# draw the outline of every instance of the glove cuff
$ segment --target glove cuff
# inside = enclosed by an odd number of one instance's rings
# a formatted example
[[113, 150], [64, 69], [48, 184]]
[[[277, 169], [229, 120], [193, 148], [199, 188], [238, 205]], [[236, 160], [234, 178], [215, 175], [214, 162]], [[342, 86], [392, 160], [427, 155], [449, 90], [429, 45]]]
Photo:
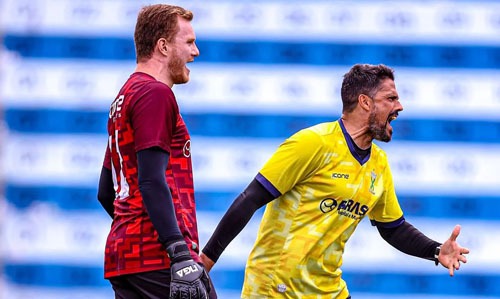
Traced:
[[166, 247], [167, 253], [171, 261], [171, 264], [187, 260], [192, 259], [191, 254], [188, 247], [185, 242], [186, 241], [178, 241], [171, 244]]

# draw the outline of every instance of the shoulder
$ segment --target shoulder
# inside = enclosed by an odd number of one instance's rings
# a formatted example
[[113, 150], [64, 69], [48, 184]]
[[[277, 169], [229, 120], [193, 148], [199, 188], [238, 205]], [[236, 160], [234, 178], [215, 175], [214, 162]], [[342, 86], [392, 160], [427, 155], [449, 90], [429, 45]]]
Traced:
[[340, 127], [337, 122], [324, 122], [326, 123], [321, 123], [301, 130], [292, 136], [292, 137], [303, 140], [308, 143], [312, 143], [316, 145], [323, 144], [327, 144], [331, 142], [331, 138], [337, 134], [341, 132]]
[[159, 110], [162, 107], [177, 107], [177, 102], [174, 94], [171, 88], [163, 83], [155, 80], [149, 80], [138, 88], [136, 97], [135, 101], [135, 105], [152, 105], [158, 107]]
[[150, 81], [145, 84], [145, 91], [151, 91], [158, 95], [167, 96], [168, 98], [172, 98], [175, 99], [175, 96], [171, 88], [165, 84], [161, 82], [157, 81]]
[[330, 135], [340, 130], [340, 125], [339, 127], [338, 122], [334, 121], [336, 122], [330, 122], [320, 123], [301, 130], [296, 134], [301, 134], [309, 136], [315, 136], [319, 138]]
[[136, 92], [143, 94], [148, 94], [152, 93], [156, 94], [160, 94], [164, 96], [174, 97], [174, 94], [171, 88], [167, 85], [155, 79], [155, 78], [148, 74], [140, 72], [136, 72], [131, 75], [129, 79], [130, 85], [133, 90], [134, 88]]
[[316, 145], [322, 143], [322, 136], [318, 131], [313, 128], [315, 127], [310, 127], [301, 130], [292, 135], [289, 139], [289, 140], [298, 142], [311, 145]]
[[319, 154], [329, 149], [332, 142], [331, 138], [332, 134], [332, 129], [336, 126], [332, 123], [321, 123], [301, 130], [297, 132], [291, 136], [285, 141], [284, 145], [291, 146], [301, 153], [306, 155], [310, 155]]
[[387, 162], [388, 158], [386, 152], [376, 144], [374, 143], [372, 143], [372, 148], [371, 157], [382, 161]]

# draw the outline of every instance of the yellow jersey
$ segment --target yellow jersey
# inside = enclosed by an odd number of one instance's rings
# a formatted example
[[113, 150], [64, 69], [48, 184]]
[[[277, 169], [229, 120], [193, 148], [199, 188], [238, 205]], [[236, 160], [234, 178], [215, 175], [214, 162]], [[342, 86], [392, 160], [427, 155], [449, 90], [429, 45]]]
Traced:
[[267, 205], [260, 226], [256, 242], [250, 254], [246, 267], [242, 298], [298, 298], [309, 299], [336, 298], [345, 299], [348, 295], [346, 284], [341, 277], [342, 256], [345, 244], [361, 220], [367, 215], [373, 221], [396, 225], [404, 221], [403, 214], [396, 196], [391, 173], [385, 152], [373, 143], [370, 154], [362, 160], [356, 152], [352, 141], [340, 120], [333, 122], [319, 124], [298, 132], [283, 142], [259, 172], [256, 178], [269, 191], [278, 197]]

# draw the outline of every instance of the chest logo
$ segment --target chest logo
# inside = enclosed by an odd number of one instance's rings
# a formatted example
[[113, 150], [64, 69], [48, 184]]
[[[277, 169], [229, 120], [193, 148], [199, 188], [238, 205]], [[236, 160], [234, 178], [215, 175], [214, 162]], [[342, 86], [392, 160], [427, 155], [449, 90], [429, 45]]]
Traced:
[[349, 174], [339, 173], [333, 173], [332, 176], [332, 178], [339, 179], [349, 179]]
[[335, 199], [331, 198], [326, 198], [321, 201], [320, 205], [320, 209], [322, 213], [326, 214], [331, 212], [335, 212], [341, 215], [354, 219], [360, 219], [369, 211], [369, 207], [351, 199], [343, 200], [339, 202]]
[[369, 192], [373, 194], [375, 194], [375, 186], [374, 186], [377, 176], [377, 174], [373, 171], [372, 170], [371, 174]]
[[191, 156], [190, 147], [191, 145], [191, 141], [189, 140], [187, 140], [183, 148], [183, 155], [187, 158], [189, 158]]

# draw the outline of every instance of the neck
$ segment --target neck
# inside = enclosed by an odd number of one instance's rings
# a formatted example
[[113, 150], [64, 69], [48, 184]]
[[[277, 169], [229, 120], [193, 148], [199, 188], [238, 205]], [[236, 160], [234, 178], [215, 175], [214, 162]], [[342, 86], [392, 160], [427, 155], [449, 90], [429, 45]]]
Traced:
[[366, 121], [358, 117], [354, 117], [354, 115], [346, 114], [342, 114], [341, 118], [343, 122], [344, 126], [346, 130], [353, 140], [356, 145], [361, 149], [367, 149], [371, 146], [373, 138], [369, 135], [368, 130], [368, 125]]
[[173, 87], [173, 83], [168, 75], [168, 68], [164, 67], [164, 63], [163, 63], [154, 57], [146, 61], [137, 63], [136, 67], [135, 72], [140, 72], [145, 73], [153, 77], [157, 80], [165, 84], [171, 88]]

